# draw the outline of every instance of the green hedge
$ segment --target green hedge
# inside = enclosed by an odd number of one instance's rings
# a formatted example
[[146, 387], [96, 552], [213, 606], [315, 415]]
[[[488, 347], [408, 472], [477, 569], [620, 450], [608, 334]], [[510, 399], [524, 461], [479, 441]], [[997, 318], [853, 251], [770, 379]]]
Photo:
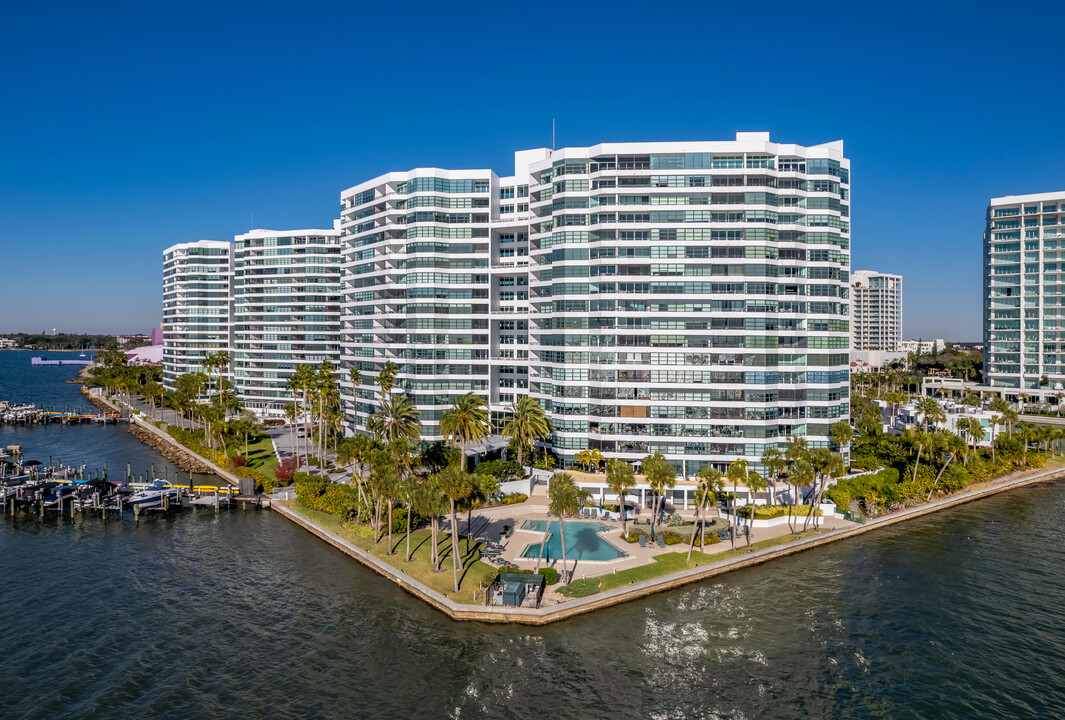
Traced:
[[[545, 576], [545, 585], [555, 585], [558, 581], [558, 571], [553, 568], [541, 568], [537, 573]], [[517, 568], [511, 568], [506, 570], [506, 574], [538, 574], [532, 570]]]
[[[792, 511], [792, 506], [786, 506], [776, 505], [772, 506], [764, 505], [756, 505], [754, 512], [754, 519], [758, 520], [771, 519], [793, 515], [800, 517], [805, 517], [809, 515], [811, 509], [811, 505], [798, 505]], [[749, 518], [751, 505], [747, 505], [738, 509], [737, 516], [743, 518]], [[816, 518], [822, 515], [820, 509], [817, 509], [814, 514]]]
[[[688, 528], [687, 533], [683, 536], [665, 529], [659, 529], [658, 534], [662, 536], [666, 545], [672, 545], [682, 543], [687, 544], [691, 541], [690, 528]], [[630, 543], [636, 543], [642, 535], [650, 536], [649, 530], [641, 528], [634, 528], [621, 538]], [[721, 541], [716, 532], [708, 532], [705, 538], [705, 543], [708, 545], [718, 543]], [[697, 534], [695, 541], [695, 546], [700, 547], [704, 544]]]

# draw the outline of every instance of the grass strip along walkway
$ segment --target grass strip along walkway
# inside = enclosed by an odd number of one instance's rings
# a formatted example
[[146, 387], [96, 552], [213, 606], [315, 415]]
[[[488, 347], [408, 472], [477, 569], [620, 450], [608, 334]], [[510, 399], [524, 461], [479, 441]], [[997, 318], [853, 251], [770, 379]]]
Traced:
[[747, 554], [759, 550], [806, 538], [818, 534], [814, 529], [799, 533], [780, 536], [752, 543], [750, 547], [744, 546], [713, 554], [707, 554], [697, 551], [692, 552], [690, 564], [687, 560], [687, 551], [661, 554], [653, 557], [654, 562], [612, 574], [593, 578], [577, 579], [556, 591], [561, 595], [573, 598], [585, 597], [601, 592], [614, 589], [699, 566]]
[[459, 573], [460, 589], [456, 594], [453, 589], [453, 581], [450, 533], [438, 532], [438, 551], [441, 558], [441, 571], [436, 573], [430, 561], [431, 533], [427, 527], [411, 532], [412, 561], [406, 562], [406, 534], [394, 532], [391, 547], [395, 553], [390, 555], [387, 535], [377, 544], [372, 543], [372, 531], [369, 526], [355, 523], [342, 523], [332, 514], [304, 507], [294, 500], [280, 501], [291, 510], [302, 515], [387, 564], [456, 602], [465, 603], [478, 603], [482, 601], [481, 589], [493, 581], [498, 569], [478, 559], [484, 542], [473, 541], [467, 553], [465, 539], [460, 535], [459, 550], [462, 554], [463, 569]]

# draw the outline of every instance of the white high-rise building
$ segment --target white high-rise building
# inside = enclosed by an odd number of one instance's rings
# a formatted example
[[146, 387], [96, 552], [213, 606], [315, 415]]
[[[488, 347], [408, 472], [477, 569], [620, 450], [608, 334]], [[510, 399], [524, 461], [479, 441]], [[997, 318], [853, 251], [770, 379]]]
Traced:
[[897, 351], [902, 337], [902, 276], [874, 271], [861, 270], [851, 272], [851, 350], [856, 351]]
[[985, 382], [992, 387], [1013, 388], [1044, 401], [1065, 387], [1065, 229], [1065, 191], [992, 198], [987, 211], [984, 238], [984, 364]]
[[173, 391], [175, 378], [185, 373], [204, 372], [203, 361], [208, 353], [231, 349], [232, 310], [231, 306], [232, 244], [221, 241], [202, 240], [195, 242], [176, 244], [163, 251], [163, 321], [164, 339], [163, 362], [163, 385]]
[[255, 230], [235, 237], [233, 292], [233, 349], [231, 365], [235, 390], [244, 407], [262, 417], [284, 417], [284, 404], [292, 401], [292, 392], [286, 389], [286, 383], [298, 364], [318, 365], [327, 360], [338, 367], [340, 358], [339, 345], [341, 259], [338, 229], [281, 230]]
[[[660, 451], [684, 473], [745, 458], [758, 468], [763, 452], [798, 434], [813, 447], [831, 447], [828, 426], [849, 416], [849, 166], [840, 141], [809, 147], [771, 142], [767, 133], [738, 133], [735, 141], [624, 143], [515, 153], [515, 175], [501, 178], [489, 170], [420, 169], [380, 176], [341, 193], [341, 223], [345, 262], [342, 344], [344, 396], [350, 424], [361, 429], [379, 401], [371, 380], [389, 359], [399, 366], [396, 391], [409, 393], [421, 410], [425, 439], [439, 439], [438, 419], [458, 395], [474, 390], [488, 398], [498, 428], [508, 404], [525, 392], [541, 400], [556, 429], [546, 445], [566, 461], [586, 447], [634, 462]], [[360, 369], [364, 383], [356, 389], [345, 378], [349, 367]]]

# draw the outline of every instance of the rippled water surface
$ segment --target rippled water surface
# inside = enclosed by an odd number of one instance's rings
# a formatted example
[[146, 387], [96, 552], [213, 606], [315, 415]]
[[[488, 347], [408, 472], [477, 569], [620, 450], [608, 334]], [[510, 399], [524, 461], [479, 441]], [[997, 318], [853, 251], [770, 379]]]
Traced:
[[[726, 577], [540, 629], [453, 623], [269, 511], [195, 512], [141, 522], [0, 520], [0, 718], [262, 718], [522, 718], [972, 718], [1065, 718], [1065, 554], [1060, 519], [1065, 511], [1065, 484], [1024, 489]], [[23, 444], [65, 455], [68, 435], [40, 428], [23, 432]], [[131, 451], [122, 430], [99, 453]], [[0, 389], [12, 371], [0, 352]]]

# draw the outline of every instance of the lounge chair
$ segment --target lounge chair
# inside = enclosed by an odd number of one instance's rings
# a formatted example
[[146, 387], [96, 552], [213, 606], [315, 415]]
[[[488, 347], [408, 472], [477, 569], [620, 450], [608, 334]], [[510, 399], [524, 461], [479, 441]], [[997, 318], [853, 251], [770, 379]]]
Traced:
[[665, 548], [664, 536], [660, 534], [656, 536], [656, 541], [659, 548]]
[[640, 536], [639, 534], [639, 543], [641, 548], [645, 548], [646, 546], [646, 536], [641, 534]]

